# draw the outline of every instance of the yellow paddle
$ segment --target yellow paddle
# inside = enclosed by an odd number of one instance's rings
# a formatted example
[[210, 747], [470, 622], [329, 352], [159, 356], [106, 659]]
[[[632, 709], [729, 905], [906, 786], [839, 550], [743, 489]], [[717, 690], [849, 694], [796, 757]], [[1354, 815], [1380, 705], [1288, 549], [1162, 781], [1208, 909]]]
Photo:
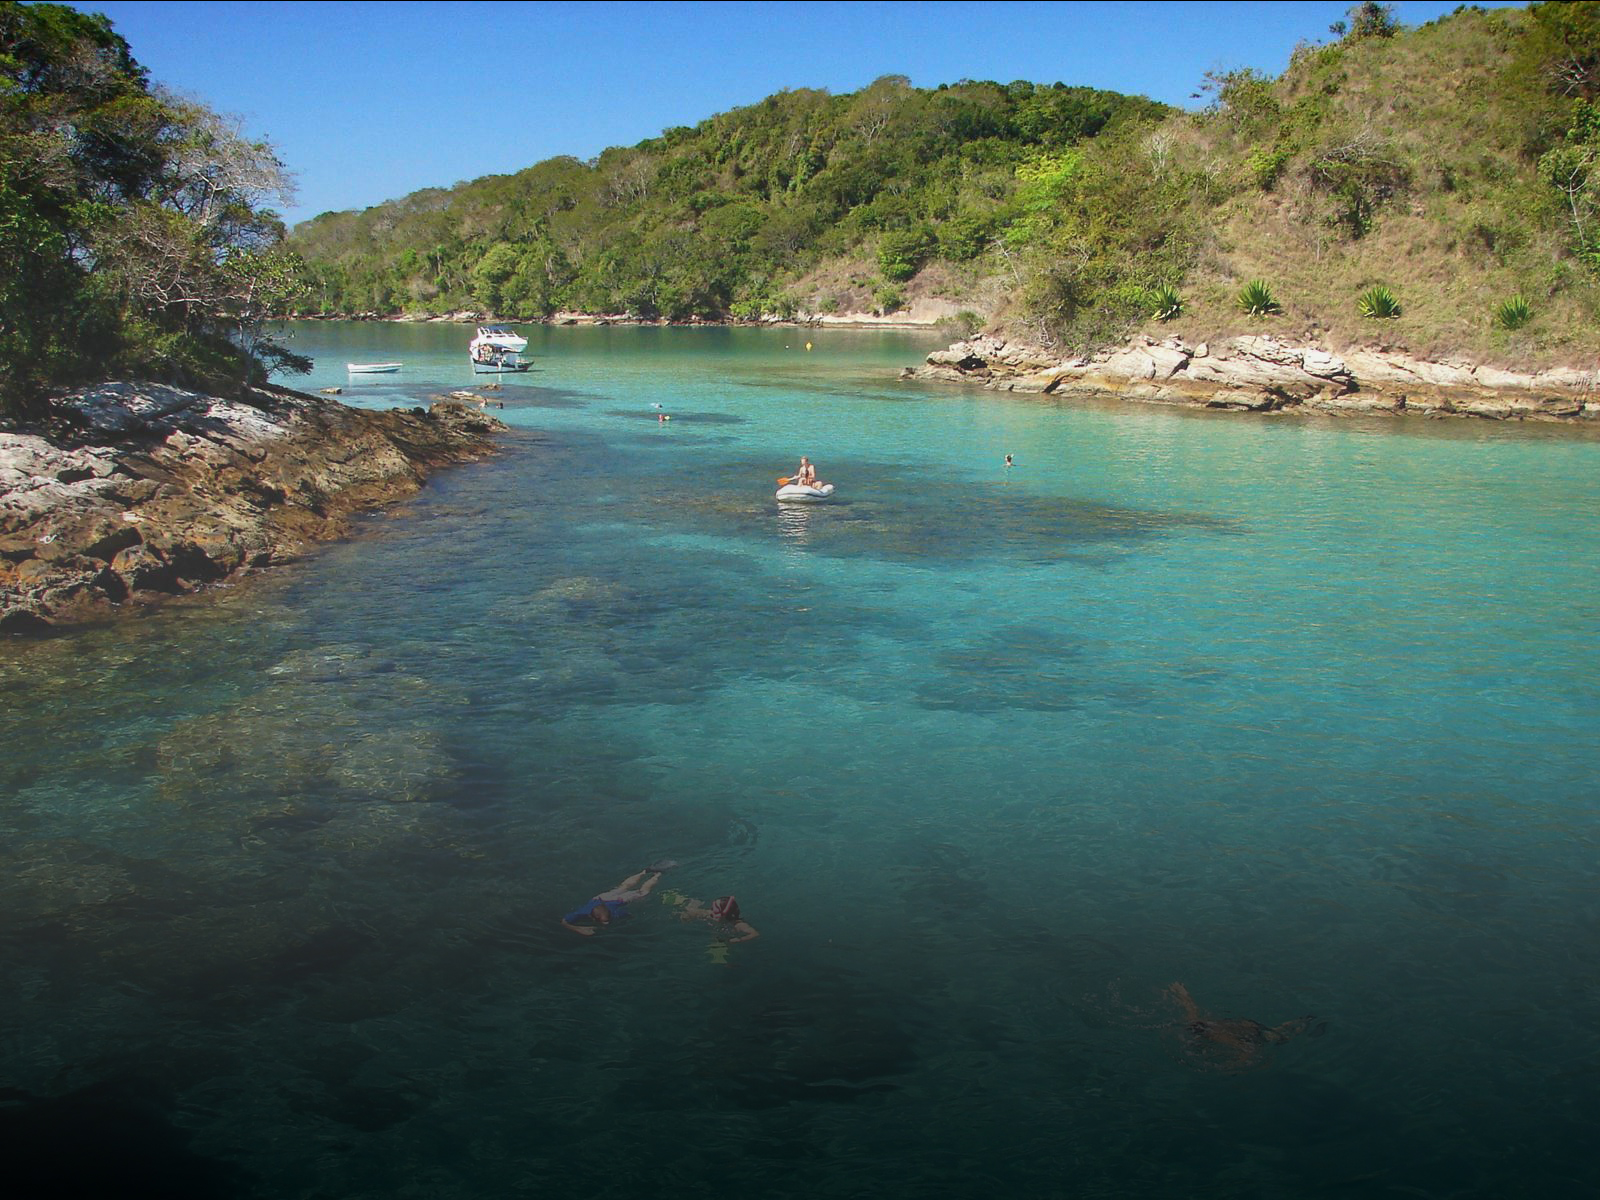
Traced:
[[782, 477], [777, 477], [776, 481], [780, 486], [788, 484], [791, 480], [792, 477], [784, 476]]

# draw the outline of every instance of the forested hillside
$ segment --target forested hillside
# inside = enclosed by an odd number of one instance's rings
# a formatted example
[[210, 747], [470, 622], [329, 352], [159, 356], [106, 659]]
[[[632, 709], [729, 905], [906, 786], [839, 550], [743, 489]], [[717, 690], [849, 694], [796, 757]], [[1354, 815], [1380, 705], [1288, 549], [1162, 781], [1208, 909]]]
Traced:
[[1304, 41], [1279, 78], [1242, 70], [1206, 78], [1206, 109], [1182, 113], [1144, 99], [1071, 87], [967, 82], [925, 91], [889, 77], [854, 95], [794, 90], [586, 162], [556, 158], [515, 174], [420, 193], [358, 213], [326, 214], [295, 229], [292, 241], [307, 261], [307, 305], [318, 312], [435, 313], [467, 308], [530, 319], [567, 309], [655, 318], [801, 316], [864, 306], [892, 312], [911, 294], [939, 294], [1046, 345], [1088, 350], [1143, 328], [1195, 337], [1261, 329], [1328, 342], [1383, 341], [1424, 352], [1543, 359], [1583, 355], [1594, 342], [1600, 253], [1599, 15], [1594, 4], [1538, 3], [1527, 9], [1466, 9], [1417, 29], [1398, 28], [1386, 7], [1367, 2], [1319, 40]]
[[832, 260], [864, 258], [858, 278], [873, 285], [879, 306], [896, 307], [901, 285], [932, 260], [964, 265], [987, 255], [994, 237], [1043, 198], [1026, 181], [1046, 177], [1084, 141], [1159, 118], [1169, 110], [1146, 99], [1059, 85], [964, 83], [931, 91], [912, 88], [903, 77], [888, 77], [853, 95], [794, 90], [627, 148], [610, 148], [591, 163], [557, 157], [510, 176], [484, 178], [446, 190], [428, 190], [358, 213], [325, 214], [296, 228], [293, 243], [309, 262], [312, 306], [327, 311], [444, 311], [471, 306], [519, 317], [541, 316], [560, 308], [669, 318], [782, 315], [831, 299], [803, 294], [794, 286], [807, 269]]

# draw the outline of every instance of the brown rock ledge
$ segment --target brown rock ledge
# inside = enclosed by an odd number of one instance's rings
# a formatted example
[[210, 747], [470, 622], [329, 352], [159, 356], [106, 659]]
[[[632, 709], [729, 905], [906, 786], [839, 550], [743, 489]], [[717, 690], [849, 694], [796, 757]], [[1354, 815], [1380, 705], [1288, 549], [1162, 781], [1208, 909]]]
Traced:
[[356, 513], [412, 496], [435, 467], [476, 460], [493, 452], [503, 423], [452, 400], [421, 408], [369, 412], [283, 388], [254, 389], [246, 404], [145, 383], [111, 383], [55, 398], [45, 422], [28, 428], [0, 426], [0, 631], [25, 632], [99, 619], [301, 556], [314, 543], [345, 535]]
[[1239, 336], [1214, 344], [1189, 345], [1180, 339], [1139, 338], [1128, 345], [1087, 358], [1064, 359], [1048, 350], [983, 334], [928, 355], [925, 366], [903, 370], [902, 378], [974, 383], [995, 389], [1061, 395], [1111, 395], [1134, 401], [1237, 410], [1410, 414], [1523, 420], [1582, 421], [1600, 419], [1600, 397], [1596, 373], [1565, 368], [1520, 374], [1462, 362], [1426, 362], [1395, 351], [1363, 349], [1336, 355], [1316, 348], [1287, 345], [1269, 336]]

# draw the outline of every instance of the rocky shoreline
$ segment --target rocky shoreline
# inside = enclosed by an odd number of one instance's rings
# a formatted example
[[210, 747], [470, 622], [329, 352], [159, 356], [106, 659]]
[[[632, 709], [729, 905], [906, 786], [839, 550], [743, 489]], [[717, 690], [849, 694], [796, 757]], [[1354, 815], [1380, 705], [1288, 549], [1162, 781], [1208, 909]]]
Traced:
[[929, 354], [924, 366], [905, 368], [902, 378], [978, 384], [1000, 390], [1067, 396], [1113, 396], [1139, 402], [1259, 412], [1307, 411], [1340, 414], [1407, 414], [1584, 423], [1600, 419], [1600, 392], [1596, 372], [1561, 368], [1523, 374], [1464, 362], [1429, 362], [1395, 351], [1364, 349], [1335, 354], [1313, 347], [1292, 346], [1268, 336], [1239, 336], [1208, 344], [1189, 345], [1179, 338], [1140, 338], [1128, 345], [1086, 358], [1068, 358], [1028, 344], [985, 334]]
[[640, 318], [624, 313], [601, 313], [558, 311], [545, 318], [502, 318], [467, 311], [441, 314], [408, 314], [392, 315], [369, 312], [349, 314], [306, 314], [273, 318], [279, 320], [336, 321], [363, 321], [417, 324], [463, 324], [495, 323], [514, 325], [684, 327], [778, 327], [862, 329], [932, 330], [951, 320], [962, 309], [952, 302], [932, 301], [915, 304], [910, 309], [882, 315], [870, 312], [806, 313], [789, 318], [765, 317], [755, 320], [733, 318], [719, 319], [696, 317], [679, 321]]
[[368, 411], [287, 389], [257, 388], [243, 401], [228, 401], [162, 385], [112, 383], [58, 397], [45, 421], [33, 427], [0, 428], [0, 632], [32, 632], [104, 618], [300, 557], [312, 544], [346, 535], [356, 514], [413, 495], [436, 467], [477, 460], [493, 452], [502, 423], [455, 400], [404, 410]]

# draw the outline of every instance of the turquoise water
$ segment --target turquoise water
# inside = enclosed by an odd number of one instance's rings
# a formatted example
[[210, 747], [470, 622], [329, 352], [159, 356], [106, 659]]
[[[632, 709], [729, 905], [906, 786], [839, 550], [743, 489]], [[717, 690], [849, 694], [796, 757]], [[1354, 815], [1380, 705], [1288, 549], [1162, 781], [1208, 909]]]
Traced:
[[[530, 328], [537, 371], [505, 380], [506, 451], [492, 462], [439, 475], [415, 502], [366, 521], [360, 538], [197, 604], [50, 642], [0, 642], [1, 1126], [23, 1194], [54, 1195], [63, 1177], [115, 1195], [320, 1197], [697, 1196], [1538, 1197], [1592, 1194], [1600, 1175], [1587, 1147], [1600, 1090], [1600, 909], [1596, 864], [1600, 437], [1473, 423], [1267, 419], [924, 388], [894, 378], [936, 343], [906, 332]], [[463, 327], [301, 324], [293, 342], [351, 402], [384, 407], [470, 384]], [[661, 857], [679, 860], [656, 894], [737, 895], [761, 939], [730, 948], [653, 897], [594, 939], [562, 930], [559, 914]], [[1177, 981], [1209, 1016], [1291, 1025], [1282, 1044], [1193, 1033], [1164, 988]], [[829, 506], [779, 509], [771, 492], [804, 453], [839, 490]], [[396, 376], [347, 378], [344, 362], [394, 359]]]

